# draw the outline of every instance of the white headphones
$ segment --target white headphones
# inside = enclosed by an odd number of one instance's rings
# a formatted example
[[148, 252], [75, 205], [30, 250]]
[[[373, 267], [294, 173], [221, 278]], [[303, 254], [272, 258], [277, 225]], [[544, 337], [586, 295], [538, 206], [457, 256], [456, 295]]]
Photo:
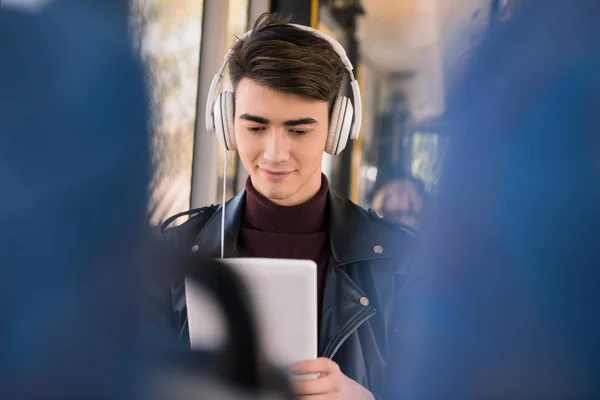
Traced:
[[[361, 99], [359, 86], [353, 74], [353, 67], [343, 47], [334, 39], [320, 31], [306, 26], [294, 24], [287, 24], [312, 33], [330, 43], [343, 62], [350, 77], [354, 105], [346, 96], [338, 96], [334, 103], [329, 123], [329, 130], [325, 150], [328, 154], [337, 155], [346, 147], [349, 138], [358, 139], [361, 123]], [[233, 50], [230, 48], [224, 57], [224, 61], [218, 72], [214, 77], [209, 90], [206, 111], [206, 125], [208, 132], [215, 133], [218, 140], [225, 150], [237, 150], [234, 129], [234, 93], [229, 91], [222, 91], [215, 100], [216, 88], [222, 78], [222, 74], [228, 62]], [[237, 40], [245, 40], [253, 31], [248, 31]]]

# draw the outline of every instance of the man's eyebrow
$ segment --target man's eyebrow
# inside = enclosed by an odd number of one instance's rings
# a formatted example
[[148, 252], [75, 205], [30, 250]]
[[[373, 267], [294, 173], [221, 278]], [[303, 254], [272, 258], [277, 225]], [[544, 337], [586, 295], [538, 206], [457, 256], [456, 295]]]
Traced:
[[[290, 127], [301, 125], [306, 125], [315, 124], [318, 122], [313, 118], [308, 117], [306, 118], [300, 118], [298, 119], [285, 121], [282, 125]], [[238, 118], [266, 125], [271, 123], [269, 119], [262, 117], [245, 113]]]
[[241, 115], [240, 114], [240, 119], [243, 119], [249, 121], [255, 122], [261, 124], [269, 124], [270, 122], [269, 120], [263, 117], [252, 115], [245, 113]]
[[299, 118], [301, 119], [291, 120], [285, 121], [284, 124], [286, 126], [308, 125], [317, 123], [316, 119], [310, 118]]

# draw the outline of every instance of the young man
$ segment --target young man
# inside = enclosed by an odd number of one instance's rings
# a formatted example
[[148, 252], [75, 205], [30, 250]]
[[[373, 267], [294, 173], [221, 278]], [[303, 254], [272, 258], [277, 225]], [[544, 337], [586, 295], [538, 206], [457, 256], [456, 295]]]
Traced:
[[[245, 190], [227, 203], [225, 225], [225, 257], [263, 257], [312, 259], [318, 264], [319, 303], [319, 359], [299, 363], [291, 368], [295, 374], [320, 373], [319, 379], [297, 382], [296, 389], [300, 398], [339, 399], [379, 399], [394, 398], [395, 373], [399, 373], [398, 340], [401, 292], [416, 236], [409, 228], [383, 219], [376, 212], [368, 212], [331, 190], [321, 170], [324, 150], [332, 152], [331, 121], [341, 121], [334, 105], [347, 70], [340, 56], [328, 41], [311, 32], [291, 25], [276, 15], [264, 14], [256, 23], [252, 32], [235, 43], [228, 58], [230, 74], [234, 89], [234, 109], [226, 121], [222, 115], [218, 123], [229, 126], [233, 134], [220, 139], [229, 148], [236, 148], [249, 176]], [[193, 212], [194, 216], [181, 226], [169, 230], [171, 236], [190, 250], [220, 254], [221, 206], [210, 206]], [[173, 321], [183, 338], [188, 338], [184, 289], [181, 281], [173, 287]]]

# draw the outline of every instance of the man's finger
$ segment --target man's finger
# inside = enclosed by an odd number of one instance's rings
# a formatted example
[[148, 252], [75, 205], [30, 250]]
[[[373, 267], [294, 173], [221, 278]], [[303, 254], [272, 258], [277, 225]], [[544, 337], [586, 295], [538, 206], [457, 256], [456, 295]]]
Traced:
[[337, 393], [341, 391], [342, 382], [339, 375], [323, 375], [323, 377], [317, 379], [296, 381], [293, 384], [296, 394], [301, 396], [333, 393]]
[[319, 358], [315, 360], [302, 361], [298, 363], [291, 366], [290, 370], [294, 375], [317, 374], [329, 374], [334, 373], [339, 371], [339, 366], [334, 362], [327, 358]]

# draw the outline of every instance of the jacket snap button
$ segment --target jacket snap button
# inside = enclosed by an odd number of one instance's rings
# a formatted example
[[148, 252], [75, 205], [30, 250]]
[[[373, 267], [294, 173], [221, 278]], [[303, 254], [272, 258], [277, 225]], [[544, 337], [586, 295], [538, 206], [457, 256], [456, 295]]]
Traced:
[[368, 306], [369, 304], [370, 303], [368, 298], [363, 296], [359, 300], [360, 304], [364, 306]]
[[376, 245], [375, 247], [374, 245], [373, 251], [378, 254], [379, 254], [383, 253], [384, 250], [382, 246], [378, 245]]
[[198, 245], [194, 245], [191, 249], [192, 252], [194, 253], [199, 251], [199, 247]]

